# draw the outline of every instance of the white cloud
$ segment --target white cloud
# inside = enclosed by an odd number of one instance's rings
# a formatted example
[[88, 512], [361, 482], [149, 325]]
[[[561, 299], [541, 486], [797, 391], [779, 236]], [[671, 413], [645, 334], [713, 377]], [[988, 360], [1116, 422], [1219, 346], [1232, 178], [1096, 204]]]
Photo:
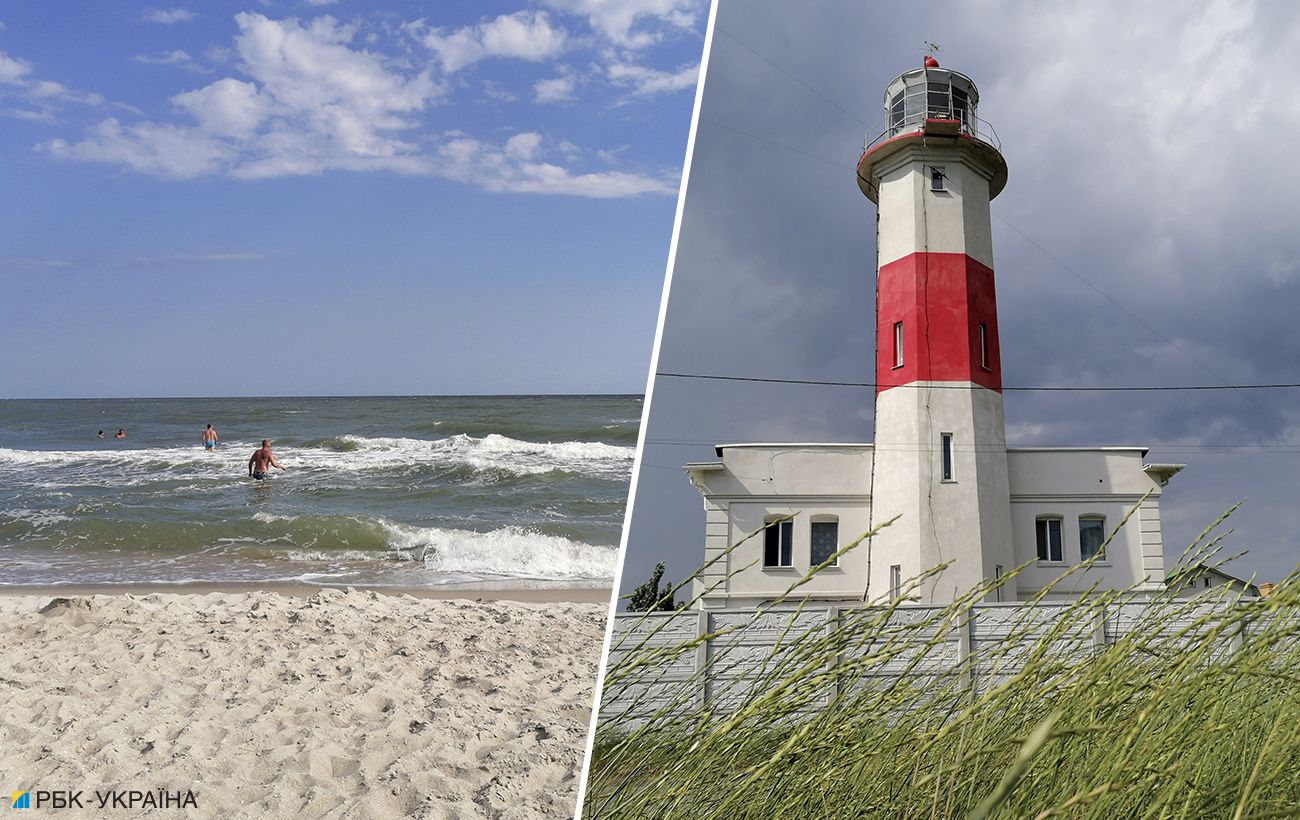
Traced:
[[183, 179], [196, 177], [214, 171], [230, 153], [229, 146], [194, 129], [148, 123], [123, 126], [114, 118], [99, 123], [84, 140], [73, 145], [57, 138], [40, 147], [54, 156], [122, 165], [147, 174]]
[[539, 158], [542, 140], [534, 132], [512, 136], [502, 149], [470, 137], [454, 137], [439, 149], [434, 170], [442, 176], [498, 192], [557, 194], [599, 198], [615, 198], [647, 194], [671, 194], [677, 191], [677, 180], [620, 172], [577, 173]]
[[480, 60], [492, 57], [503, 57], [537, 61], [558, 55], [563, 51], [567, 37], [566, 30], [553, 26], [546, 12], [521, 11], [452, 31], [426, 27], [422, 21], [406, 26], [407, 30], [416, 35], [426, 47], [438, 54], [445, 71], [451, 73]]
[[515, 161], [531, 161], [536, 157], [542, 141], [541, 135], [534, 132], [527, 132], [514, 135], [505, 142], [504, 152], [505, 156]]
[[171, 9], [147, 9], [141, 17], [141, 21], [168, 25], [188, 21], [194, 19], [195, 13], [187, 9], [179, 8]]
[[631, 87], [634, 94], [641, 96], [650, 96], [655, 94], [675, 91], [694, 87], [698, 79], [699, 65], [689, 66], [674, 72], [663, 71], [647, 67], [623, 63], [613, 63], [607, 67], [607, 75], [611, 81]]
[[[171, 102], [181, 119], [175, 122], [105, 120], [85, 133], [80, 140], [54, 139], [39, 148], [60, 158], [118, 165], [158, 177], [184, 179], [218, 173], [241, 179], [260, 179], [346, 170], [441, 176], [496, 191], [559, 194], [602, 198], [675, 193], [678, 181], [671, 173], [657, 176], [609, 170], [589, 174], [581, 170], [582, 149], [567, 140], [548, 140], [535, 131], [522, 131], [501, 142], [480, 141], [459, 132], [437, 138], [419, 135], [420, 116], [447, 93], [447, 86], [434, 81], [430, 70], [403, 70], [383, 55], [356, 45], [358, 31], [327, 16], [310, 21], [270, 19], [257, 13], [239, 13], [232, 62], [242, 76], [230, 76], [171, 97]], [[544, 13], [522, 13], [495, 18], [469, 30], [481, 53], [537, 60], [564, 47], [564, 31], [552, 27]], [[559, 100], [571, 95], [577, 81], [568, 75], [539, 83], [534, 89], [539, 99]], [[442, 60], [458, 67], [457, 58], [438, 52]], [[652, 83], [627, 77], [627, 84]]]
[[307, 0], [308, 5], [316, 7], [322, 7], [336, 4], [339, 0]]
[[539, 103], [556, 103], [572, 101], [574, 98], [575, 82], [572, 77], [558, 77], [558, 78], [538, 80], [534, 85], [535, 101]]
[[2, 111], [3, 115], [26, 121], [52, 123], [56, 119], [51, 111], [45, 110], [17, 109], [9, 109]]
[[701, 0], [543, 0], [546, 4], [555, 9], [586, 16], [593, 29], [617, 45], [627, 48], [642, 48], [660, 40], [666, 30], [689, 30], [695, 26], [697, 14], [702, 5]]
[[428, 163], [414, 154], [415, 146], [395, 138], [393, 133], [415, 125], [404, 116], [420, 110], [440, 92], [426, 71], [409, 77], [387, 70], [381, 56], [348, 47], [355, 31], [326, 16], [305, 24], [295, 20], [273, 21], [259, 14], [242, 13], [235, 16], [240, 32], [234, 44], [243, 70], [253, 81], [226, 78], [171, 98], [174, 105], [194, 118], [195, 126], [146, 123], [126, 127], [111, 119], [90, 132], [82, 142], [71, 144], [58, 139], [45, 146], [55, 156], [114, 163], [159, 176], [185, 178], [224, 169], [236, 177], [250, 178], [319, 173], [334, 168], [355, 170], [382, 169], [417, 173]]
[[43, 80], [33, 83], [28, 90], [28, 96], [35, 101], [52, 100], [62, 102], [89, 105], [99, 105], [104, 103], [104, 98], [98, 94], [73, 90], [57, 82]]
[[259, 93], [255, 84], [229, 78], [225, 78], [202, 88], [176, 95], [172, 99], [173, 104], [189, 112], [205, 130], [224, 136], [237, 137], [249, 137], [262, 124], [270, 113], [271, 103]]
[[11, 84], [21, 84], [25, 76], [31, 72], [33, 66], [26, 61], [19, 58], [11, 57], [0, 51], [0, 83]]
[[130, 59], [135, 62], [145, 64], [170, 65], [192, 65], [192, 58], [190, 54], [183, 50], [177, 49], [169, 52], [162, 53], [158, 55], [135, 55]]
[[11, 268], [33, 270], [65, 269], [73, 267], [74, 263], [70, 260], [61, 258], [37, 256], [12, 256], [10, 257], [0, 257], [0, 268]]

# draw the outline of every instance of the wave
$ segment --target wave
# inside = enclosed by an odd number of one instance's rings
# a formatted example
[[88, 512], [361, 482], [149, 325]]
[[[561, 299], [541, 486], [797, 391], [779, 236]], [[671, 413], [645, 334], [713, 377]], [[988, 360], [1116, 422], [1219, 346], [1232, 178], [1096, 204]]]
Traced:
[[426, 465], [447, 467], [467, 466], [480, 471], [498, 471], [518, 476], [535, 475], [556, 471], [585, 475], [625, 478], [630, 471], [635, 448], [593, 441], [529, 442], [493, 433], [480, 438], [462, 434], [431, 440], [393, 437], [363, 437], [348, 435], [319, 442], [315, 448], [327, 456], [312, 455], [311, 460], [325, 466], [352, 469], [376, 469], [385, 467]]
[[453, 529], [421, 528], [385, 523], [393, 548], [410, 554], [428, 569], [447, 573], [488, 574], [536, 578], [613, 579], [618, 554], [616, 548], [590, 545], [559, 536], [541, 534], [517, 527], [508, 527], [483, 533]]
[[340, 515], [278, 515], [258, 512], [249, 518], [231, 522], [146, 522], [64, 517], [50, 518], [23, 510], [0, 510], [0, 533], [89, 561], [112, 556], [146, 558], [155, 563], [170, 563], [178, 570], [190, 559], [227, 561], [233, 565], [287, 561], [313, 564], [313, 571], [360, 562], [405, 562], [439, 574], [554, 579], [613, 579], [617, 549], [511, 526], [485, 532], [395, 523], [381, 518]]
[[[478, 438], [463, 434], [432, 440], [392, 437], [366, 437], [347, 435], [310, 441], [300, 446], [277, 446], [277, 458], [289, 468], [314, 473], [420, 467], [439, 469], [464, 468], [513, 476], [538, 475], [555, 471], [623, 481], [629, 476], [635, 448], [597, 441], [529, 442], [494, 433]], [[248, 456], [257, 446], [251, 442], [225, 442], [213, 453], [197, 447], [55, 451], [37, 451], [0, 448], [0, 470], [38, 467], [61, 468], [59, 473], [46, 473], [46, 482], [103, 483], [107, 473], [114, 483], [141, 484], [158, 477], [184, 479], [238, 476], [245, 469]]]

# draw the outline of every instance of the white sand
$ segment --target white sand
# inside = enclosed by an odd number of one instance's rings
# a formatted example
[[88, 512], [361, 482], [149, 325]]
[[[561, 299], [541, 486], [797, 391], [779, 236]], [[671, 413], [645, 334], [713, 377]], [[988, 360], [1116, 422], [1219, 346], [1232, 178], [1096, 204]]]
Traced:
[[50, 597], [0, 595], [0, 769], [6, 798], [12, 789], [194, 789], [199, 809], [162, 815], [210, 817], [571, 817], [606, 614], [604, 604], [413, 599], [328, 589], [309, 597], [289, 597], [270, 592], [96, 596], [38, 615]]

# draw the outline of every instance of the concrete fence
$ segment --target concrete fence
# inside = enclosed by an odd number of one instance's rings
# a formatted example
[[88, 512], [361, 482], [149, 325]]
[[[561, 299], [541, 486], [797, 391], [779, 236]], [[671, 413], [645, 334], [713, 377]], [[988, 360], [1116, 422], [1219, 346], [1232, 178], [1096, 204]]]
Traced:
[[[1015, 674], [1033, 652], [1066, 664], [1083, 662], [1126, 636], [1142, 639], [1141, 653], [1172, 661], [1188, 644], [1210, 639], [1214, 657], [1229, 657], [1264, 627], [1258, 619], [1242, 618], [1233, 603], [1221, 600], [1119, 603], [1066, 613], [1069, 604], [980, 604], [954, 617], [938, 607], [906, 606], [892, 610], [820, 604], [799, 609], [686, 611], [675, 613], [620, 613], [615, 619], [607, 679], [601, 702], [601, 721], [632, 727], [654, 716], [684, 715], [707, 705], [714, 714], [727, 714], [760, 690], [795, 675], [812, 687], [792, 694], [802, 710], [816, 710], [851, 686], [889, 686], [908, 681], [933, 690], [953, 690], [945, 684], [979, 692]], [[1300, 632], [1292, 623], [1291, 637]]]

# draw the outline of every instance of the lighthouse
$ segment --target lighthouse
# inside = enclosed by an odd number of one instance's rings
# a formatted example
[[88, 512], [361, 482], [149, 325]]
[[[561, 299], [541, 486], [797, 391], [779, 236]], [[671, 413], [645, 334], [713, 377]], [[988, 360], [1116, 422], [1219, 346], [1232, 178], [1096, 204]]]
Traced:
[[925, 602], [942, 603], [1015, 567], [1012, 533], [989, 203], [1006, 186], [1007, 166], [992, 132], [977, 117], [979, 94], [972, 80], [926, 56], [923, 66], [898, 75], [885, 89], [886, 131], [866, 147], [857, 167], [858, 185], [877, 208], [875, 456], [871, 481], [874, 525], [897, 519], [871, 539], [867, 597], [893, 593], [898, 583], [944, 563], [948, 567], [917, 591]]
[[856, 167], [857, 184], [876, 207], [876, 274], [875, 433], [873, 442], [784, 440], [718, 443], [715, 459], [683, 465], [705, 504], [704, 560], [695, 584], [703, 609], [746, 608], [800, 599], [857, 606], [862, 600], [944, 605], [989, 581], [1004, 580], [987, 595], [992, 603], [1034, 598], [1063, 601], [1101, 589], [1163, 593], [1165, 572], [1160, 504], [1163, 488], [1185, 465], [1146, 463], [1147, 447], [1131, 445], [1007, 446], [1003, 413], [1003, 382], [989, 204], [1005, 187], [1008, 173], [998, 138], [978, 115], [980, 96], [974, 81], [927, 56], [923, 64], [889, 81], [884, 94], [885, 129], [868, 142]]

